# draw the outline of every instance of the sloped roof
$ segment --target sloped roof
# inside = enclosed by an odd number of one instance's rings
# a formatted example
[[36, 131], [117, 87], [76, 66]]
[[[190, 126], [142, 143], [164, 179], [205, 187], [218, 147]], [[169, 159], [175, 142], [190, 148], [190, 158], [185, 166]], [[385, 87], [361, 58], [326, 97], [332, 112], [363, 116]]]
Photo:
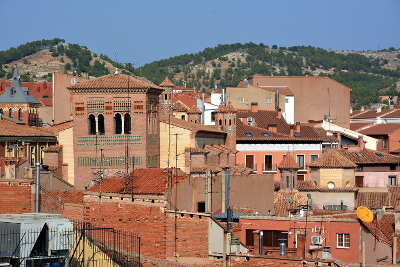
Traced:
[[175, 86], [169, 79], [167, 75], [163, 82], [158, 86], [162, 87], [175, 87]]
[[286, 192], [282, 190], [279, 191], [274, 194], [274, 206], [275, 216], [284, 217], [288, 217], [290, 208], [291, 209], [299, 209], [301, 205], [307, 205], [307, 201], [301, 193], [297, 190], [295, 190], [291, 192]]
[[173, 110], [175, 111], [182, 112], [186, 112], [190, 109], [187, 106], [180, 101], [176, 101], [178, 102], [174, 102], [173, 106]]
[[131, 188], [132, 186], [132, 181], [126, 178], [120, 177], [112, 177], [104, 179], [104, 180], [88, 189], [90, 191], [108, 193], [123, 193], [146, 194], [151, 194], [160, 195], [164, 194], [168, 189], [168, 176], [172, 175], [171, 183], [173, 187], [174, 186], [181, 181], [187, 179], [188, 175], [178, 169], [177, 173], [175, 169], [150, 168], [152, 169], [135, 169], [131, 174], [130, 179], [133, 179], [133, 193]]
[[22, 164], [28, 160], [26, 158], [18, 157], [0, 157], [0, 168], [1, 172], [0, 176], [5, 173], [5, 166], [10, 165], [14, 165], [18, 166]]
[[62, 150], [63, 146], [61, 145], [53, 145], [55, 146], [51, 146], [47, 148], [42, 149], [42, 151], [47, 152], [58, 152]]
[[324, 142], [334, 143], [338, 143], [338, 140], [334, 135], [330, 134], [329, 136], [328, 131], [321, 127], [313, 126], [315, 127], [313, 127], [315, 131], [322, 140]]
[[394, 111], [395, 110], [384, 110], [380, 112], [377, 112], [377, 110], [367, 110], [363, 112], [362, 112], [351, 117], [351, 119], [359, 119], [376, 118], [381, 117], [390, 113]]
[[134, 77], [127, 75], [117, 73], [119, 74], [110, 74], [93, 79], [86, 82], [76, 84], [68, 87], [68, 89], [72, 90], [81, 89], [146, 89], [150, 88], [163, 90], [163, 88], [149, 82], [144, 81]]
[[394, 112], [392, 112], [382, 116], [381, 118], [396, 118], [400, 117], [400, 110], [398, 109], [392, 110]]
[[37, 127], [25, 125], [17, 124], [8, 121], [2, 120], [0, 120], [0, 136], [46, 136], [51, 137], [49, 136], [54, 136], [54, 134], [51, 129], [41, 127]]
[[258, 87], [275, 93], [278, 89], [278, 93], [287, 96], [292, 96], [294, 95], [291, 91], [288, 86], [256, 86]]
[[374, 123], [366, 122], [368, 123], [360, 123], [350, 122], [350, 130], [354, 131], [358, 131], [360, 129], [369, 125], [374, 125]]
[[333, 149], [326, 151], [321, 157], [308, 164], [308, 167], [333, 168], [355, 168], [357, 165], [340, 153], [340, 151]]
[[381, 208], [384, 206], [390, 206], [390, 203], [389, 192], [358, 192], [355, 205], [356, 207], [360, 206], [364, 206], [370, 209], [376, 209]]
[[197, 107], [193, 105], [187, 112], [189, 114], [200, 114], [202, 113]]
[[278, 166], [278, 169], [300, 169], [300, 168], [296, 162], [293, 157], [290, 153], [291, 152], [287, 152]]
[[12, 79], [11, 85], [10, 87], [6, 87], [6, 89], [4, 93], [0, 95], [0, 103], [27, 103], [40, 104], [40, 102], [32, 96], [29, 92], [29, 91], [28, 87], [23, 87], [21, 82], [20, 79], [19, 74], [17, 69], [15, 69], [14, 72]]
[[232, 105], [229, 101], [228, 105], [224, 106], [226, 105], [221, 105], [213, 112], [228, 113], [236, 113], [237, 111]]
[[67, 121], [60, 123], [52, 125], [51, 129], [55, 134], [59, 132], [70, 128], [73, 127], [73, 121], [71, 120], [69, 121]]
[[160, 122], [166, 123], [166, 124], [170, 123], [172, 125], [189, 130], [198, 131], [205, 131], [212, 132], [225, 133], [226, 135], [226, 132], [219, 130], [215, 129], [215, 126], [211, 125], [212, 126], [202, 125], [198, 124], [184, 120], [179, 119], [174, 117], [170, 117], [166, 115], [160, 115]]
[[[359, 152], [355, 152], [349, 151], [346, 149], [340, 149], [339, 152], [344, 156], [352, 161], [353, 163], [358, 164], [399, 164], [400, 160], [400, 157], [393, 155], [365, 148], [363, 150]], [[362, 156], [359, 156], [355, 153], [361, 153]], [[383, 156], [382, 157], [377, 155], [379, 154]]]
[[376, 219], [371, 222], [361, 222], [369, 231], [372, 235], [376, 237], [376, 239], [389, 245], [392, 245], [393, 241], [393, 237], [395, 234], [395, 217], [393, 213], [385, 213], [382, 218], [378, 220]]
[[[193, 106], [197, 106], [197, 98], [196, 98], [191, 95], [184, 94], [180, 94], [173, 97], [174, 107], [176, 103], [180, 103], [184, 105], [184, 106], [188, 108]], [[180, 110], [179, 110], [177, 111], [182, 111]]]
[[[44, 106], [52, 106], [52, 100], [53, 96], [52, 89], [53, 83], [51, 82], [23, 82], [21, 83], [23, 87], [27, 87], [28, 89], [29, 94], [31, 95], [37, 100]], [[11, 87], [12, 83], [8, 81], [0, 81], [0, 95], [4, 93], [6, 91], [6, 87]]]
[[390, 123], [386, 124], [377, 124], [365, 129], [358, 131], [359, 133], [367, 135], [386, 135], [394, 132], [400, 130], [400, 123]]
[[[290, 136], [289, 133], [289, 126], [285, 127], [277, 127], [277, 133], [273, 132], [271, 129], [252, 126], [247, 124], [244, 124], [241, 120], [237, 119], [236, 122], [236, 139], [240, 141], [249, 140], [256, 141], [293, 141], [297, 142], [308, 141], [322, 141], [321, 137], [317, 133], [311, 126], [301, 126], [300, 131], [300, 137]], [[269, 136], [266, 136], [265, 133], [268, 133]], [[250, 132], [252, 136], [248, 136]]]
[[49, 190], [48, 193], [55, 198], [57, 198], [60, 202], [65, 203], [84, 204], [83, 197], [84, 195], [82, 190], [70, 190], [66, 191], [54, 190]]

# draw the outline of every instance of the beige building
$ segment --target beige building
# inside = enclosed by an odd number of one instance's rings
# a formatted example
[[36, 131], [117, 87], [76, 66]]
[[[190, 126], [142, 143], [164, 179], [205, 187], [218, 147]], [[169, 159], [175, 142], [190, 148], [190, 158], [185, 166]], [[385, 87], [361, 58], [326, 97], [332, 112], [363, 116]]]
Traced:
[[300, 76], [271, 76], [255, 75], [239, 82], [238, 87], [244, 87], [248, 84], [260, 87], [269, 86], [287, 86], [294, 95], [294, 122], [306, 122], [310, 120], [323, 120], [325, 116], [330, 116], [332, 122], [343, 127], [350, 128], [350, 94], [352, 89], [328, 77]]

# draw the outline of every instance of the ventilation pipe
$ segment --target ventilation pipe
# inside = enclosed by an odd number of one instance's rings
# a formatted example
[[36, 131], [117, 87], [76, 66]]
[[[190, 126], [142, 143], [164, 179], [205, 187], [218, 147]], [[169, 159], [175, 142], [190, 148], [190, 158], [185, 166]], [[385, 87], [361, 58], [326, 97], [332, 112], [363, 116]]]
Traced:
[[40, 212], [39, 208], [40, 194], [40, 163], [36, 163], [36, 203], [35, 212], [38, 213]]

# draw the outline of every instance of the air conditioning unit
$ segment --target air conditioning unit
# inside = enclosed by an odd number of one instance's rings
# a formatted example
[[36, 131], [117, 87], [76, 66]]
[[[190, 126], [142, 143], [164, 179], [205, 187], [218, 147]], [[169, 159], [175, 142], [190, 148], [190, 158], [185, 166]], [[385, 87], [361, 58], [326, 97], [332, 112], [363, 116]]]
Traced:
[[311, 244], [314, 245], [322, 245], [323, 240], [322, 236], [312, 236], [311, 239]]

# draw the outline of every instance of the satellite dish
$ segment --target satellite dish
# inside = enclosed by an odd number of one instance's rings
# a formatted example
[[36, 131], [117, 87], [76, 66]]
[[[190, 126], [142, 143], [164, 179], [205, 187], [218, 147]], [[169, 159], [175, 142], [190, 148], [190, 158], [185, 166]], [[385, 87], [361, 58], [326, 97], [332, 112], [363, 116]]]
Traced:
[[356, 211], [356, 213], [359, 219], [364, 222], [372, 222], [374, 218], [372, 211], [368, 209], [369, 208], [363, 206], [359, 206]]

